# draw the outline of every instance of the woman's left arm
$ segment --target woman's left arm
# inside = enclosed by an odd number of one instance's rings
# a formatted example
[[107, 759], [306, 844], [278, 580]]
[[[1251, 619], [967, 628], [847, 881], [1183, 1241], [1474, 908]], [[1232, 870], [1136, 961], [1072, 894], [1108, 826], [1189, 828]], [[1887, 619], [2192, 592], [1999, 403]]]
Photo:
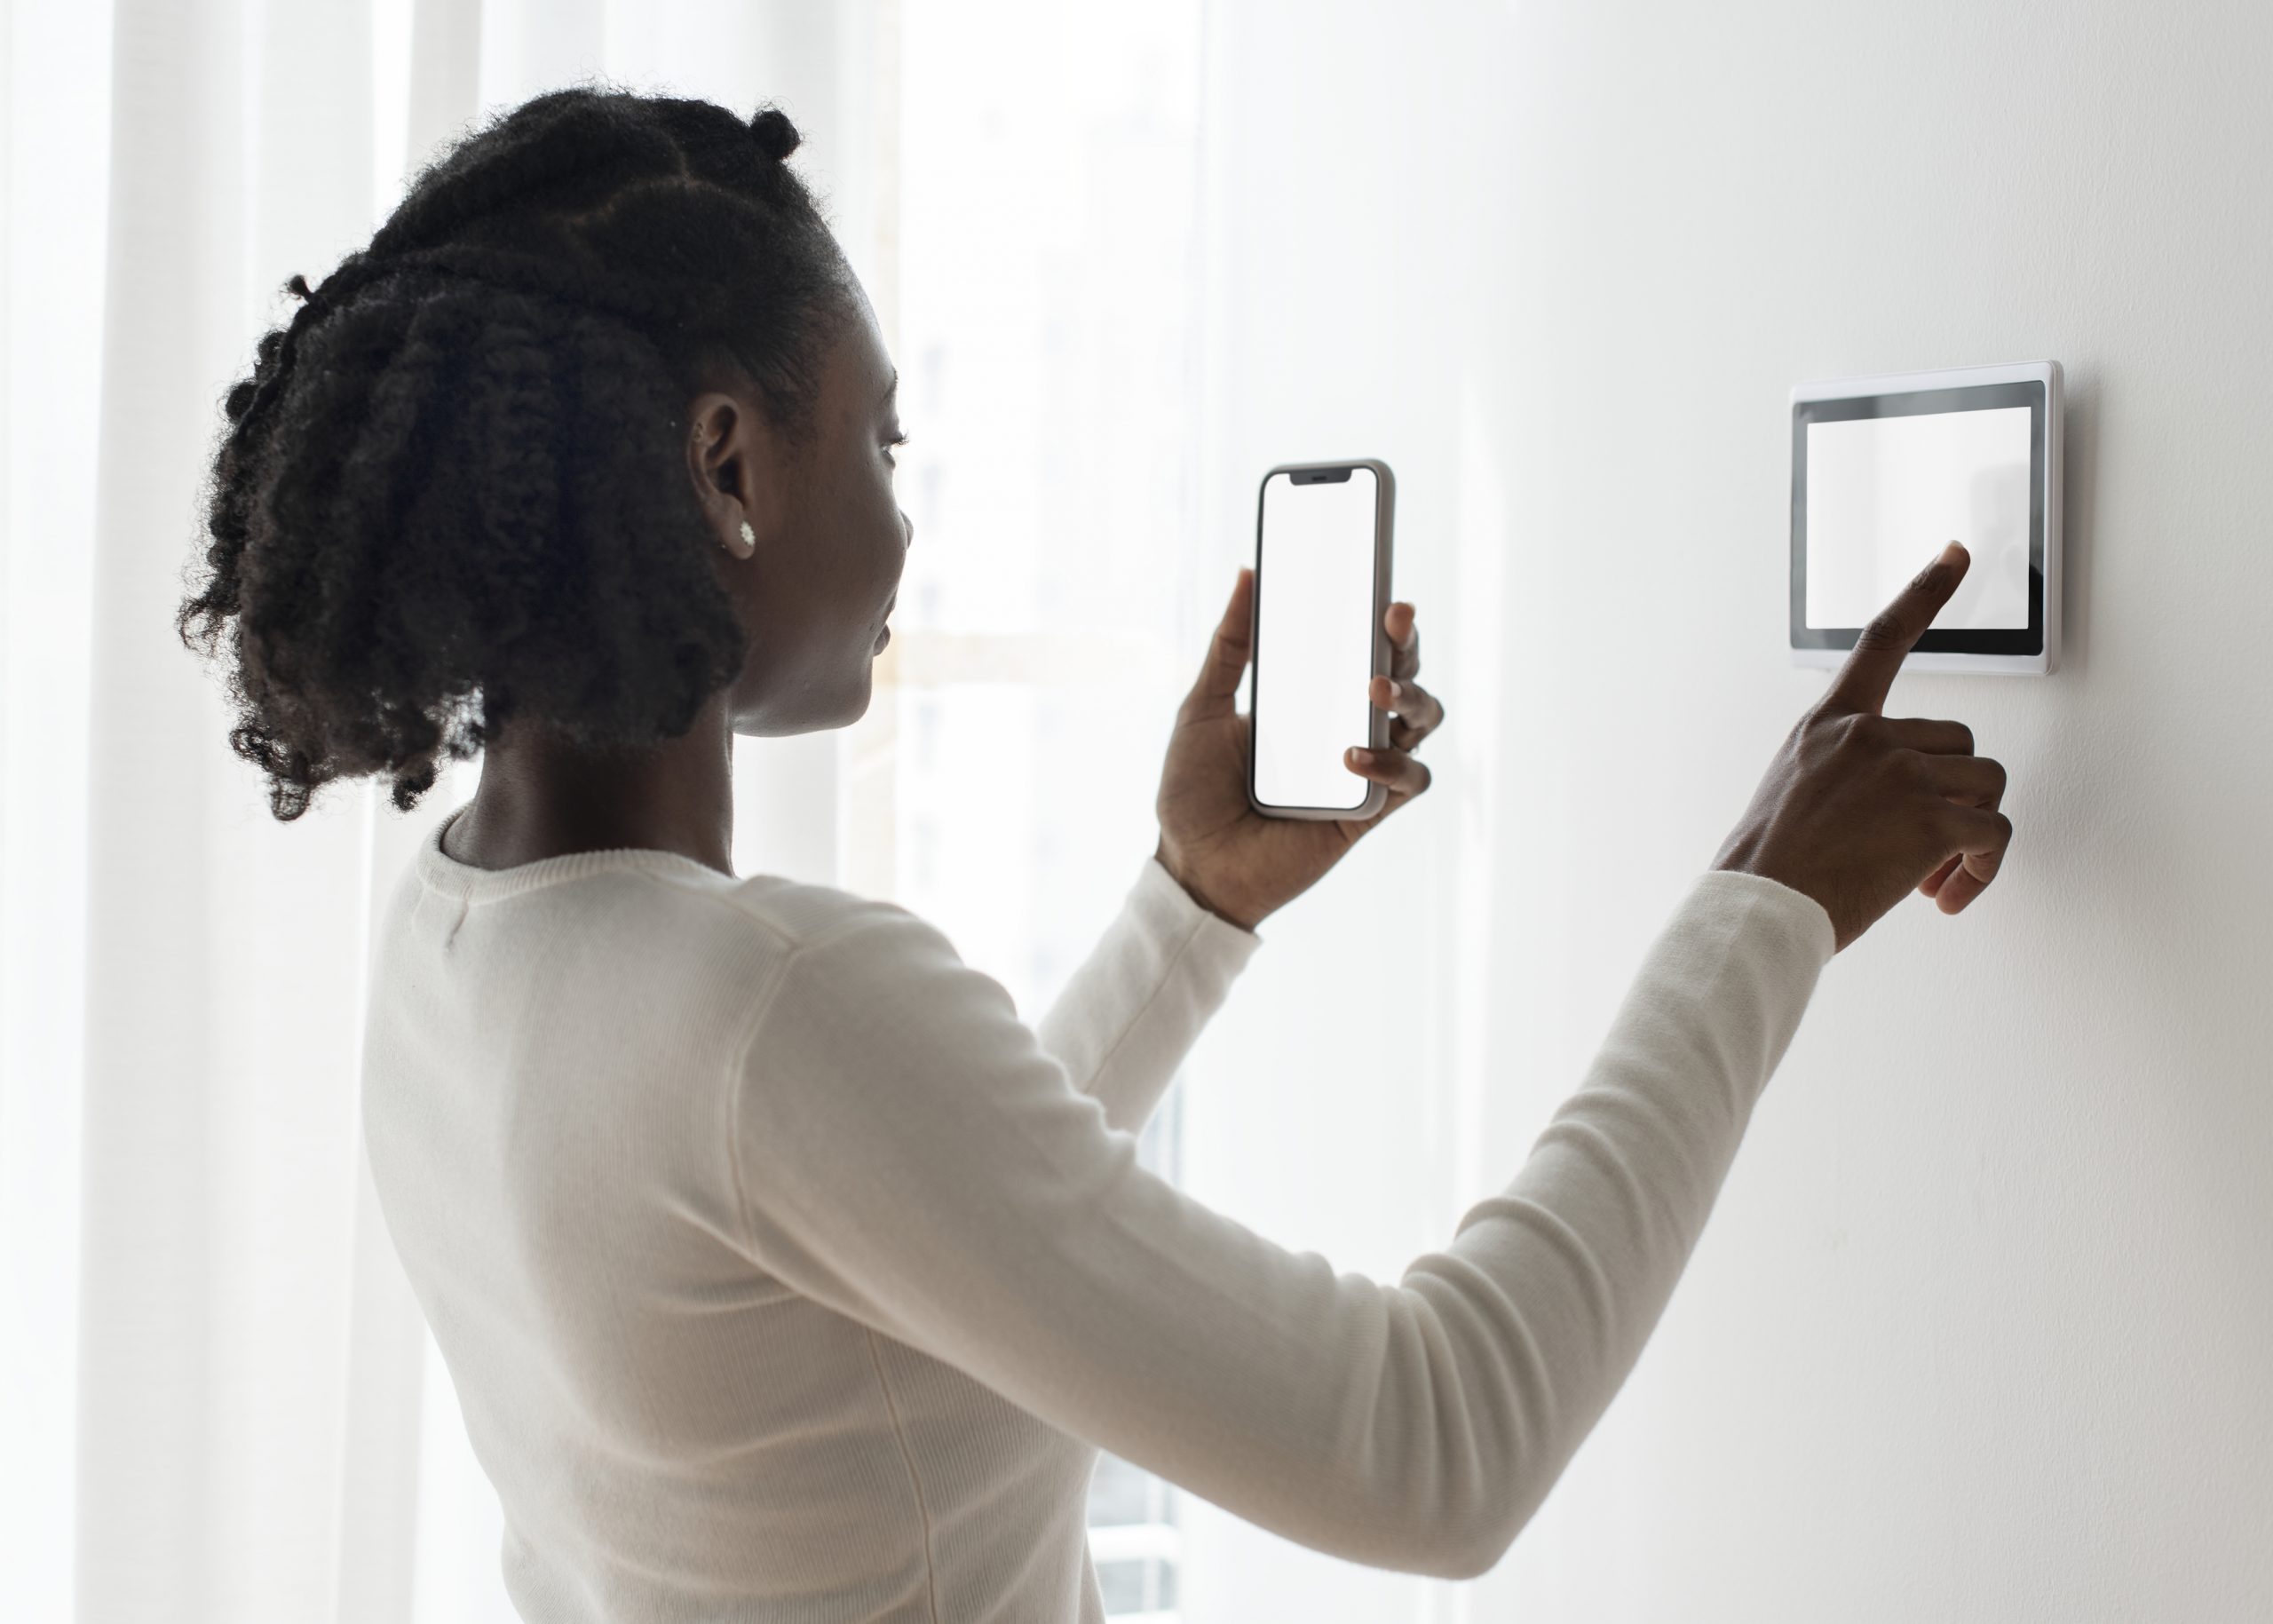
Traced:
[[1250, 719], [1236, 710], [1236, 696], [1251, 654], [1253, 574], [1242, 567], [1197, 679], [1177, 714], [1157, 799], [1160, 838], [1112, 925], [1035, 1029], [1041, 1045], [1065, 1066], [1077, 1089], [1100, 1100], [1113, 1128], [1139, 1133], [1188, 1050], [1257, 945], [1254, 925], [1314, 884], [1368, 829], [1430, 786], [1429, 770], [1410, 754], [1444, 719], [1443, 706], [1414, 681], [1421, 661], [1415, 610], [1410, 603], [1392, 603], [1384, 618], [1392, 649], [1391, 674], [1369, 679], [1369, 700], [1392, 716], [1390, 750], [1350, 750], [1350, 770], [1388, 787], [1385, 809], [1369, 820], [1303, 820], [1264, 818], [1249, 806], [1245, 789]]
[[1445, 719], [1441, 703], [1415, 681], [1421, 661], [1414, 606], [1391, 603], [1383, 618], [1393, 652], [1390, 673], [1368, 679], [1369, 701], [1392, 716], [1388, 749], [1350, 747], [1344, 762], [1353, 774], [1382, 783], [1388, 792], [1384, 808], [1369, 819], [1300, 820], [1269, 818], [1254, 811], [1245, 790], [1252, 720], [1234, 705], [1252, 651], [1254, 572], [1242, 566], [1198, 678], [1181, 708], [1168, 749], [1157, 804], [1160, 831], [1158, 859], [1200, 905], [1247, 931], [1310, 888], [1363, 836], [1430, 787], [1430, 772], [1412, 753]]
[[1155, 858], [1147, 857], [1119, 913], [1034, 1029], [1041, 1046], [1063, 1065], [1074, 1089], [1100, 1101], [1111, 1128], [1140, 1134], [1207, 1021], [1222, 1004], [1235, 977], [1260, 944], [1259, 938], [1200, 907]]

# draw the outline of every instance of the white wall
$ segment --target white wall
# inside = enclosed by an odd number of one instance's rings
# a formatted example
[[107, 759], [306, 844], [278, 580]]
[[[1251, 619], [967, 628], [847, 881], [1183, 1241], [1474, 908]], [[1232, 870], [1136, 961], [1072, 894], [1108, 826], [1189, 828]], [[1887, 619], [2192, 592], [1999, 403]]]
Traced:
[[[2053, 678], [1902, 677], [1889, 712], [1962, 717], [2011, 772], [2016, 844], [1998, 884], [1957, 920], [1913, 898], [1834, 963], [1753, 1128], [1699, 1252], [1637, 1372], [1513, 1553], [1464, 1596], [1362, 1588], [1317, 1556], [1285, 1550], [1262, 1580], [1350, 1600], [1306, 1616], [1583, 1620], [2237, 1619], [2273, 1617], [2273, 1008], [2265, 986], [2273, 882], [2266, 618], [2273, 605], [2272, 7], [2012, 4], [1634, 5], [1542, 0], [1517, 8], [1222, 7], [1210, 120], [1228, 188], [1286, 178], [1287, 205], [1222, 224], [1209, 503], [1235, 535], [1260, 468], [1285, 455], [1384, 454], [1401, 474], [1399, 592], [1416, 598], [1453, 718], [1437, 744], [1438, 789], [1287, 915], [1202, 1059], [1276, 1043], [1289, 1065], [1374, 1067], [1380, 1120], [1307, 1122], [1276, 1092], [1205, 1077], [1191, 1105], [1249, 1134], [1250, 1161], [1195, 1169], [1202, 1190], [1279, 1238], [1384, 1278], [1451, 1231], [1413, 1200], [1348, 1186], [1371, 1149], [1428, 1169], [1453, 1207], [1504, 1182], [1587, 1062], [1648, 939], [1742, 806], [1771, 749], [1824, 681], [1786, 662], [1787, 387], [1802, 377], [2055, 356], [2067, 367], [2069, 568], [2064, 667]], [[1331, 172], [1380, 189], [1380, 231], [1320, 226]], [[1396, 887], [1412, 882], [1429, 947], [1399, 969]], [[1341, 312], [1352, 319], [1338, 369], [1294, 341]], [[1454, 954], [1481, 899], [1484, 979]]]

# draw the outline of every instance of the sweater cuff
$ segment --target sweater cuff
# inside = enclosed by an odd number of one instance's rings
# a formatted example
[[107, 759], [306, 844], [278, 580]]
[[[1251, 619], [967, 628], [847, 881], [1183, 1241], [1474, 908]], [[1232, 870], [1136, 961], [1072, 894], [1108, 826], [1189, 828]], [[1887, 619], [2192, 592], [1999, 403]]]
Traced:
[[1192, 947], [1233, 970], [1240, 967], [1261, 944], [1260, 937], [1210, 911], [1191, 896], [1153, 854], [1146, 856], [1127, 904], [1148, 929], [1162, 937], [1192, 938]]
[[1740, 896], [1750, 898], [1776, 922], [1802, 952], [1811, 954], [1818, 971], [1836, 954], [1836, 930], [1825, 908], [1810, 896], [1769, 877], [1744, 871], [1715, 869], [1699, 875], [1695, 885], [1699, 891], [1721, 891], [1733, 899]]

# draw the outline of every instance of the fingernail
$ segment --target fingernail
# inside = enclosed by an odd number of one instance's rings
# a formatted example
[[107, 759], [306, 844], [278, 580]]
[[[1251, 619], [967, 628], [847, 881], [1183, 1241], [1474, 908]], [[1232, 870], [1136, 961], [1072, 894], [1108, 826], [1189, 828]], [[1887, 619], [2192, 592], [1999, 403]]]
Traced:
[[1363, 766], [1374, 764], [1374, 752], [1364, 749], [1352, 749], [1350, 754], [1353, 764]]
[[1391, 698], [1396, 698], [1401, 695], [1402, 690], [1401, 685], [1397, 680], [1390, 678], [1388, 684], [1388, 690]]

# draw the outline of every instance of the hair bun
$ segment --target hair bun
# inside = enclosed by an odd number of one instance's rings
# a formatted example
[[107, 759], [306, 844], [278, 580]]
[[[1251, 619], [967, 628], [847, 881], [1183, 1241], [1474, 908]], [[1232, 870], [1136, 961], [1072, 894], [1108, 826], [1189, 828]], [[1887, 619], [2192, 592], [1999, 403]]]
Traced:
[[800, 134], [789, 118], [776, 107], [767, 106], [758, 110], [750, 120], [749, 128], [756, 146], [772, 162], [779, 162], [788, 158], [800, 145]]

